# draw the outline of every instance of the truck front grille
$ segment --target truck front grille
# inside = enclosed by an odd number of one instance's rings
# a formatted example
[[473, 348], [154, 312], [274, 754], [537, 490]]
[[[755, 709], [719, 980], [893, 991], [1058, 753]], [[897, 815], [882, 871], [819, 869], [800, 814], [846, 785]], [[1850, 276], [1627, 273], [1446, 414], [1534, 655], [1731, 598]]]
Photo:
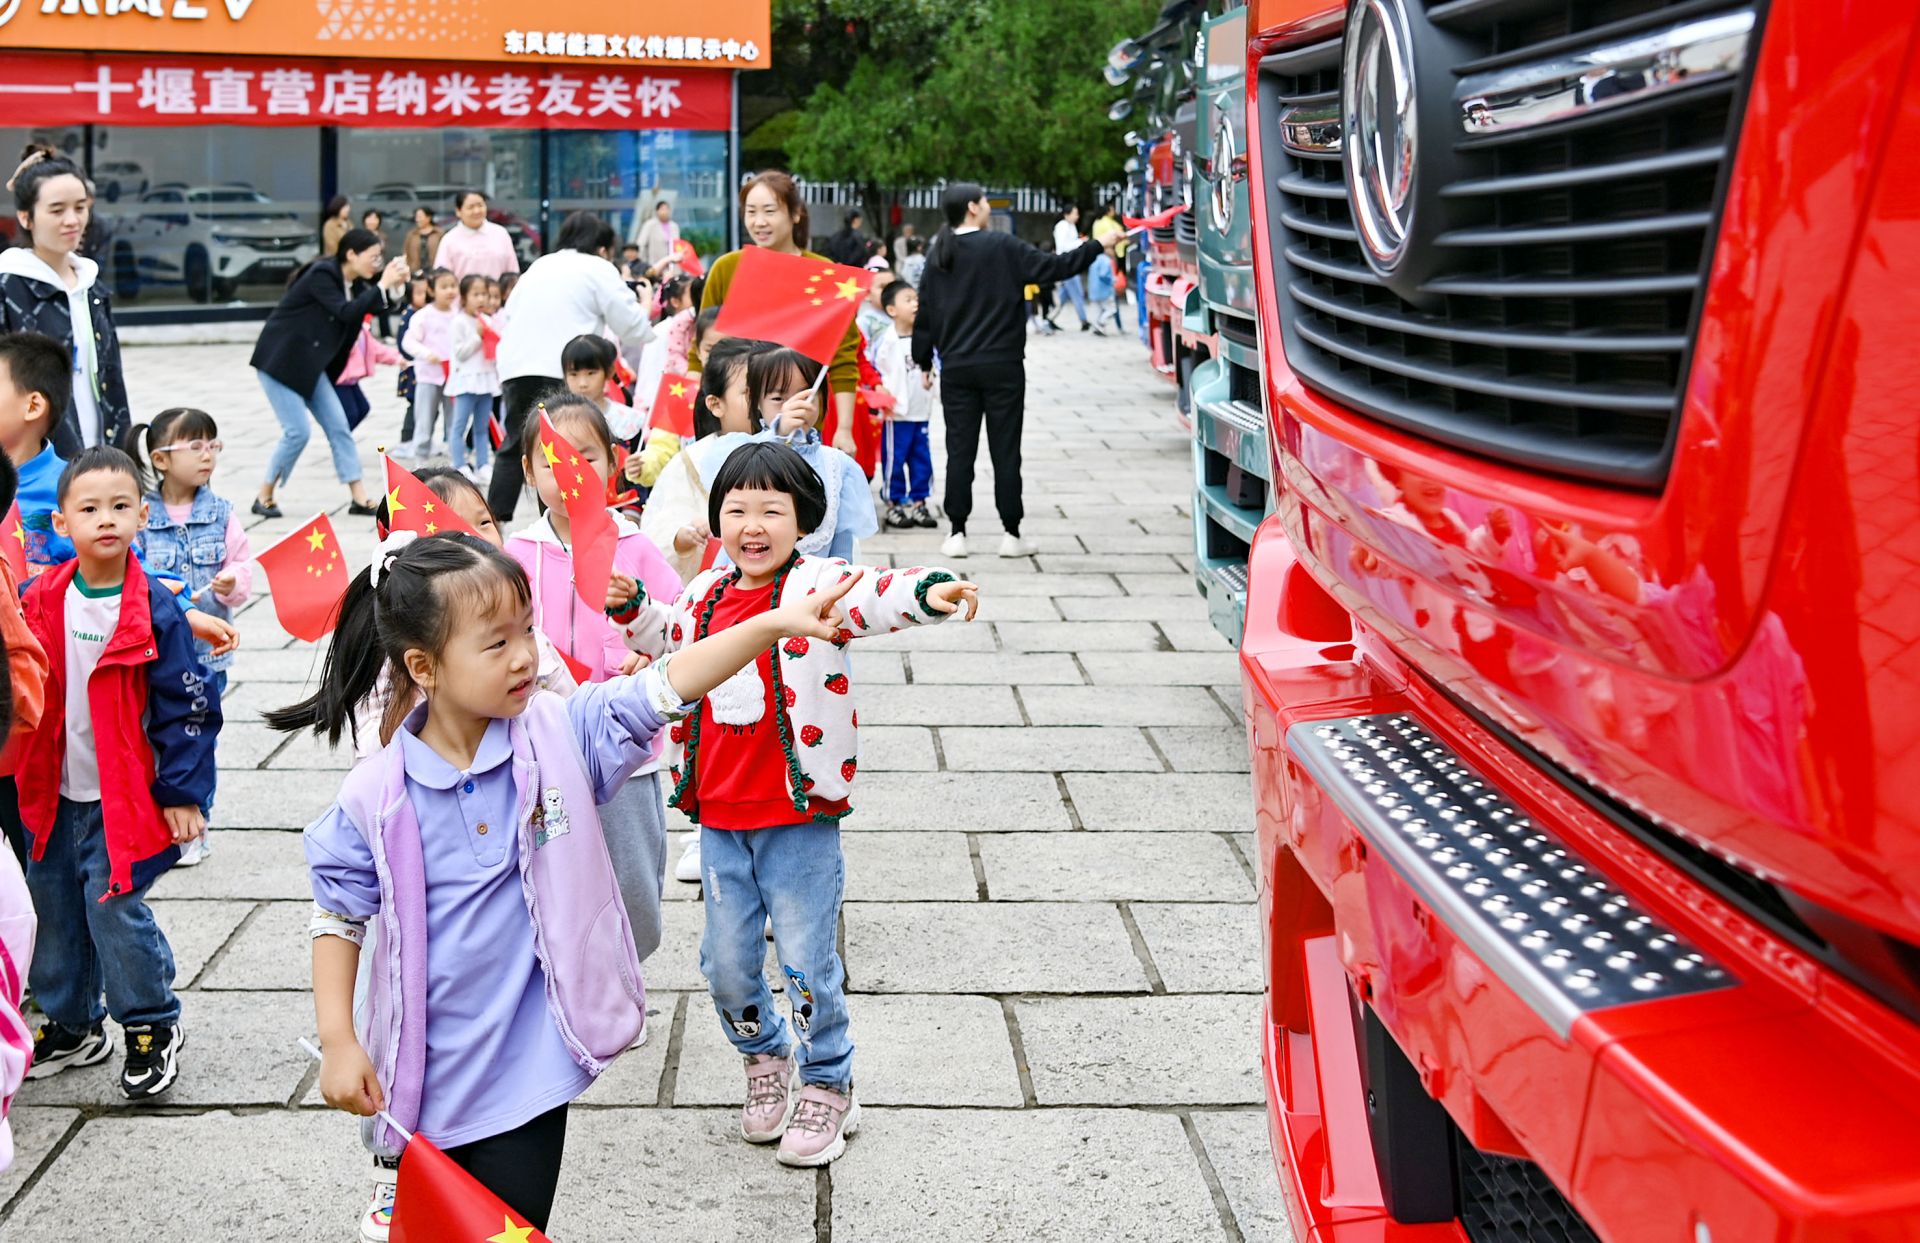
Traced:
[[1557, 1189], [1536, 1164], [1525, 1160], [1481, 1152], [1456, 1133], [1455, 1167], [1460, 1223], [1472, 1243], [1599, 1243], [1596, 1236], [1572, 1204]]
[[[1656, 488], [1666, 474], [1745, 84], [1758, 38], [1755, 25], [1738, 71], [1711, 75], [1619, 104], [1604, 98], [1568, 115], [1475, 133], [1467, 116], [1473, 84], [1507, 74], [1527, 75], [1594, 51], [1696, 29], [1699, 22], [1754, 20], [1749, 9], [1653, 0], [1427, 0], [1411, 25], [1439, 47], [1455, 88], [1455, 107], [1420, 113], [1414, 175], [1440, 178], [1439, 210], [1415, 214], [1409, 244], [1433, 259], [1417, 288], [1395, 287], [1369, 264], [1356, 232], [1339, 144], [1341, 40], [1268, 55], [1258, 81], [1265, 169], [1269, 175], [1271, 247], [1288, 364], [1310, 387], [1346, 406], [1439, 442], [1522, 466], [1619, 485]], [[1319, 120], [1318, 135], [1283, 127], [1283, 117]]]

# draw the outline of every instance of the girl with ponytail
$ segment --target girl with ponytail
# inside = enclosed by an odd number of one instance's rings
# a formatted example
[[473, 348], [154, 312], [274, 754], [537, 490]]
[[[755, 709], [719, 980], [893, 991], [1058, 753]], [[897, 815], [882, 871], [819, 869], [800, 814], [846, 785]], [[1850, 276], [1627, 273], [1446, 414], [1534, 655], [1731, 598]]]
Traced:
[[[519, 565], [492, 544], [464, 533], [413, 539], [396, 532], [349, 587], [315, 694], [267, 716], [275, 730], [312, 730], [337, 742], [384, 669], [395, 689], [379, 727], [382, 747], [348, 774], [338, 799], [304, 834], [315, 906], [311, 927], [315, 1003], [322, 1048], [320, 1087], [327, 1104], [370, 1119], [364, 1137], [378, 1155], [391, 1159], [404, 1139], [394, 1125], [426, 1136], [533, 1225], [545, 1230], [557, 1185], [569, 1106], [643, 1031], [645, 990], [598, 811], [646, 757], [655, 734], [771, 645], [791, 635], [830, 641], [844, 624], [836, 607], [851, 579], [690, 646], [635, 675], [584, 686], [566, 699], [539, 690], [529, 582]], [[378, 922], [363, 1013], [355, 1026], [354, 985], [367, 924]], [[392, 1174], [383, 1172], [368, 1217], [385, 1226], [394, 1212]]]

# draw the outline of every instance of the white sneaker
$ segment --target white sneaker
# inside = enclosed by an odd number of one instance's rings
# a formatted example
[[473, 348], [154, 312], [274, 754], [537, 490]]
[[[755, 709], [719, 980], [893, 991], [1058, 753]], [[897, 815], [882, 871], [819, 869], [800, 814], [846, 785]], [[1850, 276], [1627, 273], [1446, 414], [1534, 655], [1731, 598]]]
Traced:
[[956, 532], [945, 539], [942, 544], [940, 550], [941, 556], [948, 559], [965, 559], [968, 553], [965, 533]]
[[1030, 540], [1011, 534], [1005, 534], [999, 546], [998, 555], [1003, 558], [1014, 558], [1030, 556], [1038, 552], [1037, 546]]
[[699, 883], [701, 876], [700, 834], [696, 832], [682, 834], [683, 851], [674, 868], [675, 880], [686, 883]]
[[183, 845], [176, 866], [181, 867], [191, 867], [199, 865], [211, 855], [210, 831], [203, 831], [202, 836]]
[[398, 1168], [390, 1169], [376, 1163], [374, 1186], [370, 1204], [361, 1217], [359, 1238], [365, 1243], [388, 1243], [393, 1215]]

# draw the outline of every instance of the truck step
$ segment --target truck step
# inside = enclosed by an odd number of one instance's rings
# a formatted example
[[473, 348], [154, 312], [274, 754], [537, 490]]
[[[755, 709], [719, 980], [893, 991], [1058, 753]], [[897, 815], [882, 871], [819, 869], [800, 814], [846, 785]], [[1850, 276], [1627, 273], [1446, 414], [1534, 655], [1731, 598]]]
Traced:
[[1289, 749], [1364, 836], [1455, 935], [1563, 1037], [1581, 1015], [1605, 1008], [1731, 987], [1733, 976], [1610, 883], [1558, 836], [1533, 822], [1512, 800], [1412, 717], [1398, 713], [1295, 724], [1287, 733]]

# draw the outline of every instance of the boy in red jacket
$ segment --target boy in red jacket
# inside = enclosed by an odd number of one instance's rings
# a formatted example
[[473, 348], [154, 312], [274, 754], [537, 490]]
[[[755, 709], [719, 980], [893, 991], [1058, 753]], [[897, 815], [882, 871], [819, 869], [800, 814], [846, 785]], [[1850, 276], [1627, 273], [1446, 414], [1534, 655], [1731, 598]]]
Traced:
[[26, 875], [41, 928], [29, 979], [48, 1021], [36, 1036], [31, 1078], [102, 1061], [113, 1051], [102, 1021], [109, 1012], [124, 1028], [128, 1045], [119, 1087], [129, 1099], [150, 1099], [174, 1084], [182, 1040], [171, 950], [144, 898], [153, 881], [179, 858], [179, 846], [205, 831], [201, 807], [211, 794], [220, 711], [216, 694], [195, 652], [189, 625], [165, 586], [147, 575], [129, 549], [148, 519], [135, 464], [120, 450], [97, 446], [77, 456], [60, 477], [54, 530], [74, 543], [76, 557], [29, 582], [24, 599], [27, 624], [51, 658], [42, 724], [30, 737], [18, 774], [21, 819], [33, 841]]

